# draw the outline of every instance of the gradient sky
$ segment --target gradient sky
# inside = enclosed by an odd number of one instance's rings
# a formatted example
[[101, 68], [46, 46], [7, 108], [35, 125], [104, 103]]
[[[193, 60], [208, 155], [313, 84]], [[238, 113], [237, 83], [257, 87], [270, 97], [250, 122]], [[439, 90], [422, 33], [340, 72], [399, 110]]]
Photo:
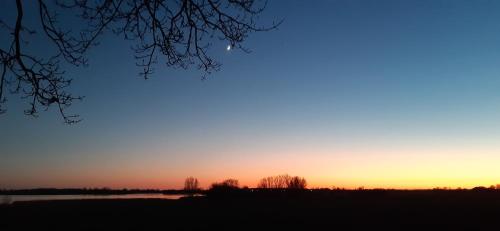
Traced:
[[[181, 188], [185, 177], [196, 176], [205, 188], [211, 183], [230, 177], [239, 179], [242, 185], [255, 186], [261, 177], [286, 173], [306, 177], [310, 187], [376, 187], [399, 188], [468, 187], [500, 183], [500, 1], [461, 1], [457, 0], [381, 1], [270, 1], [261, 21], [264, 25], [282, 17], [285, 21], [276, 31], [252, 34], [244, 44], [254, 52], [248, 54], [235, 50], [227, 52], [225, 43], [215, 43], [210, 52], [223, 63], [223, 68], [202, 82], [200, 71], [171, 69], [162, 64], [156, 65], [156, 73], [148, 80], [141, 79], [128, 43], [111, 35], [104, 36], [99, 47], [89, 52], [90, 66], [86, 68], [67, 67], [68, 74], [74, 78], [73, 91], [86, 97], [84, 101], [75, 103], [69, 111], [81, 114], [84, 120], [75, 126], [64, 125], [54, 109], [43, 113], [36, 119], [24, 116], [22, 111], [28, 106], [15, 95], [9, 95], [8, 113], [0, 117], [0, 188], [55, 187], [88, 187]], [[0, 14], [4, 18], [15, 17], [8, 3], [2, 2]], [[39, 41], [29, 45], [43, 51], [47, 46]]]

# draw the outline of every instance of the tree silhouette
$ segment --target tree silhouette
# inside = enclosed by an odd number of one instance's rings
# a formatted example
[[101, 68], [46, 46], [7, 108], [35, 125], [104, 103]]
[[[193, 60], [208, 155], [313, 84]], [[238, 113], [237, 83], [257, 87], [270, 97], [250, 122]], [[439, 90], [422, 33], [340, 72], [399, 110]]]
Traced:
[[268, 189], [273, 188], [274, 184], [273, 183], [273, 177], [264, 177], [266, 178], [262, 178], [259, 182], [257, 187], [260, 188], [264, 189]]
[[307, 183], [305, 179], [305, 178], [300, 177], [297, 176], [293, 177], [292, 177], [288, 183], [287, 188], [290, 189], [306, 189]]
[[289, 175], [285, 174], [284, 175], [272, 176], [261, 179], [258, 185], [258, 188], [267, 189], [282, 189], [287, 187], [289, 182], [291, 178]]
[[184, 188], [185, 191], [192, 192], [199, 190], [199, 183], [197, 179], [193, 177], [189, 177], [185, 179]]
[[[280, 23], [273, 23], [266, 27], [257, 26], [256, 20], [267, 4], [256, 0], [104, 0], [100, 1], [82, 0], [55, 0], [55, 4], [47, 4], [45, 0], [28, 1], [16, 0], [17, 19], [10, 24], [0, 19], [0, 29], [8, 42], [0, 46], [0, 113], [5, 112], [6, 93], [20, 94], [30, 105], [24, 114], [36, 117], [40, 107], [46, 109], [55, 104], [66, 123], [80, 122], [78, 115], [68, 115], [65, 111], [76, 99], [81, 101], [82, 97], [72, 95], [66, 88], [71, 84], [71, 80], [60, 67], [61, 60], [76, 66], [87, 65], [87, 59], [85, 55], [88, 49], [96, 45], [99, 38], [104, 32], [111, 32], [128, 40], [136, 41], [136, 45], [133, 50], [137, 65], [142, 69], [139, 73], [146, 79], [154, 72], [153, 66], [160, 58], [167, 66], [185, 68], [195, 65], [204, 73], [208, 74], [219, 69], [221, 64], [212, 58], [208, 53], [211, 42], [217, 38], [228, 42], [232, 48], [238, 48], [244, 51], [249, 51], [241, 45], [250, 33], [258, 31], [267, 31], [276, 27]], [[24, 45], [29, 41], [29, 35], [40, 31], [55, 47], [54, 54], [41, 57], [27, 50]], [[71, 28], [64, 28], [57, 15], [59, 11], [68, 11], [78, 16], [84, 28], [71, 33]], [[37, 4], [39, 23], [36, 29], [28, 28], [25, 24], [23, 3], [27, 2]]]
[[267, 177], [261, 179], [257, 187], [263, 189], [286, 189], [284, 188], [293, 189], [305, 189], [307, 185], [307, 183], [305, 179], [301, 177], [296, 176], [292, 177], [287, 174], [283, 174], [285, 175], [282, 175]]

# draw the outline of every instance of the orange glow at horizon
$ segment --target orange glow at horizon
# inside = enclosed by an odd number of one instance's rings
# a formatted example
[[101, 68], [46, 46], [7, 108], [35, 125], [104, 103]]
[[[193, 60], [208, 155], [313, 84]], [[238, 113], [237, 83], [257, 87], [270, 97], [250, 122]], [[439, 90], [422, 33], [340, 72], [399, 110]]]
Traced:
[[[255, 187], [261, 177], [285, 174], [306, 177], [309, 188], [328, 188], [337, 187], [350, 189], [359, 187], [370, 188], [425, 189], [438, 187], [465, 188], [494, 185], [500, 182], [500, 172], [497, 165], [500, 161], [497, 150], [491, 148], [486, 151], [477, 152], [473, 155], [471, 150], [454, 151], [440, 150], [410, 151], [403, 152], [399, 150], [383, 150], [378, 153], [361, 150], [357, 152], [340, 152], [342, 155], [333, 155], [327, 150], [307, 150], [303, 149], [275, 151], [258, 155], [249, 154], [209, 156], [188, 160], [174, 162], [170, 161], [161, 161], [146, 157], [90, 165], [64, 166], [44, 173], [34, 172], [27, 173], [23, 176], [11, 177], [13, 182], [0, 182], [0, 188], [65, 187], [90, 187], [182, 189], [184, 179], [189, 176], [198, 178], [203, 188], [209, 187], [211, 183], [221, 181], [227, 178], [234, 178], [239, 180], [241, 186]], [[154, 153], [150, 156], [161, 155], [161, 153]]]

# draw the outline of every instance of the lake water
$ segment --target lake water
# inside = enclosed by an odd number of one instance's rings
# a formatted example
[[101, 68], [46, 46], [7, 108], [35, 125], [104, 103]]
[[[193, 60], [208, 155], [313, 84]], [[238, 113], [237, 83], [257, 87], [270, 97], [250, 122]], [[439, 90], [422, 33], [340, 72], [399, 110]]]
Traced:
[[12, 203], [18, 201], [29, 201], [52, 200], [73, 200], [102, 199], [178, 199], [182, 197], [189, 196], [184, 194], [163, 194], [157, 193], [159, 194], [134, 194], [112, 195], [0, 195], [0, 204], [8, 203]]

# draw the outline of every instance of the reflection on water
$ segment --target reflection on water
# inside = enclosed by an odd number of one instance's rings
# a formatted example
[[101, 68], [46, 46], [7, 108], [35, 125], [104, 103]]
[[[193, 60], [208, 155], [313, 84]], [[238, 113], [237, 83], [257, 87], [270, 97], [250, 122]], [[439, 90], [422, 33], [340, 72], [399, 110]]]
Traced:
[[[134, 194], [112, 195], [6, 195], [0, 196], [0, 204], [7, 204], [12, 203], [18, 201], [29, 201], [52, 200], [68, 200], [103, 199], [178, 199], [182, 197], [189, 196], [185, 194], [163, 194], [157, 193], [159, 194]], [[198, 194], [193, 196], [199, 196]]]
[[11, 203], [11, 196], [7, 195], [4, 195], [0, 197], [0, 204], [7, 204]]

